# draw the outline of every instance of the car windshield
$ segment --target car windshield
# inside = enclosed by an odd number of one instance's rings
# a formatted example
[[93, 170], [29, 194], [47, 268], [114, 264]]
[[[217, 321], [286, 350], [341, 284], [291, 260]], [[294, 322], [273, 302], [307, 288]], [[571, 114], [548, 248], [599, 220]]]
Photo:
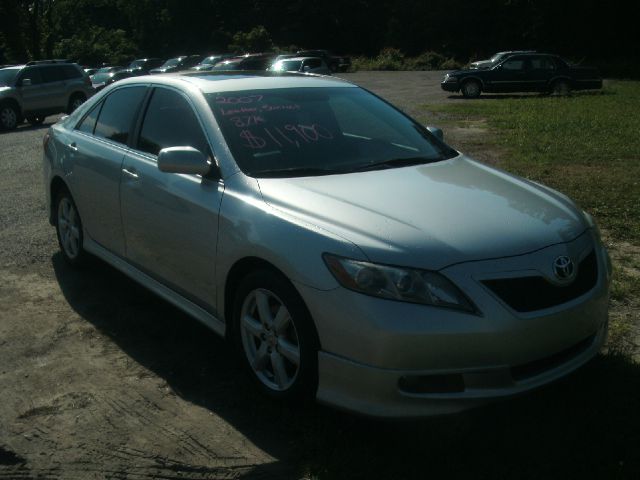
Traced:
[[6, 68], [4, 69], [0, 69], [0, 85], [7, 86], [12, 85], [14, 80], [16, 76], [20, 69], [14, 68]]
[[140, 67], [141, 67], [145, 64], [145, 60], [141, 60], [143, 59], [139, 60], [135, 60], [130, 63], [128, 68], [130, 69], [134, 69]]
[[217, 55], [219, 56], [211, 56], [207, 57], [200, 62], [200, 64], [205, 65], [212, 65], [216, 63], [220, 60], [221, 56]]
[[166, 67], [170, 67], [178, 65], [180, 63], [180, 59], [178, 58], [174, 58], [166, 61], [161, 67], [161, 68]]
[[302, 65], [302, 61], [278, 61], [273, 65], [272, 70], [277, 71], [299, 71]]
[[213, 70], [235, 70], [239, 68], [240, 66], [241, 60], [238, 60], [234, 61], [226, 62], [226, 61], [218, 63], [214, 65]]
[[493, 64], [494, 63], [499, 61], [505, 54], [503, 53], [498, 53], [494, 55], [490, 58], [490, 60]]
[[329, 88], [287, 88], [208, 94], [207, 99], [239, 168], [248, 175], [256, 177], [284, 177], [335, 174], [395, 167], [438, 161], [456, 156], [457, 152], [430, 134], [426, 129], [374, 95], [356, 87], [333, 87]]

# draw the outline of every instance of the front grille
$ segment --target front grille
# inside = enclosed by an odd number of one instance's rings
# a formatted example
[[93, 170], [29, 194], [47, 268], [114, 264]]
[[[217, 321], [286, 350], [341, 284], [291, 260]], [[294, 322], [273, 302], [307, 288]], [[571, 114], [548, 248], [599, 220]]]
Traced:
[[565, 303], [588, 292], [596, 285], [598, 272], [597, 261], [594, 250], [579, 263], [576, 277], [570, 285], [564, 286], [553, 285], [541, 276], [531, 276], [527, 277], [486, 280], [481, 282], [513, 309], [519, 312], [529, 312], [551, 307]]
[[511, 373], [512, 377], [515, 381], [519, 381], [536, 376], [546, 371], [551, 370], [567, 362], [587, 350], [594, 342], [595, 334], [562, 351], [550, 356], [524, 364], [516, 366], [511, 368]]

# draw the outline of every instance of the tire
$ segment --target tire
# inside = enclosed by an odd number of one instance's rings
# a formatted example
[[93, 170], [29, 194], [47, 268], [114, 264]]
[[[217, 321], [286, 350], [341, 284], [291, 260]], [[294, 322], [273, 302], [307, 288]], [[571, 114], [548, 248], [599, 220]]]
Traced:
[[67, 109], [67, 113], [71, 113], [86, 101], [86, 97], [83, 94], [77, 93], [73, 95], [72, 95], [69, 101], [68, 107]]
[[29, 123], [30, 124], [34, 126], [41, 125], [44, 121], [46, 117], [44, 116], [30, 116], [26, 117], [26, 119]]
[[279, 400], [310, 399], [316, 392], [318, 375], [317, 352], [319, 347], [315, 327], [303, 301], [293, 286], [283, 275], [271, 270], [258, 270], [247, 275], [240, 283], [236, 291], [233, 312], [233, 339], [242, 354], [244, 365], [261, 390], [270, 396]]
[[15, 106], [10, 103], [5, 103], [0, 106], [0, 129], [5, 130], [12, 130], [18, 127], [20, 117], [18, 111]]
[[87, 258], [87, 254], [83, 248], [83, 233], [82, 222], [75, 203], [68, 190], [64, 189], [57, 194], [55, 202], [55, 223], [57, 236], [60, 250], [66, 262], [75, 267], [80, 267], [86, 264]]
[[476, 98], [480, 96], [482, 89], [481, 83], [476, 80], [467, 80], [462, 84], [461, 91], [465, 98]]
[[570, 83], [566, 80], [561, 80], [556, 80], [552, 85], [550, 94], [558, 96], [566, 96], [570, 94], [571, 90]]

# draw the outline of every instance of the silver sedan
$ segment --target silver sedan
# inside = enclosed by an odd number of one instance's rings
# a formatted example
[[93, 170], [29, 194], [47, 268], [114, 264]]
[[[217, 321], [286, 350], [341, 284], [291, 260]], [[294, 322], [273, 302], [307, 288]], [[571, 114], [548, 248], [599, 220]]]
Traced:
[[278, 398], [316, 397], [319, 401], [353, 411], [384, 417], [419, 416], [453, 412], [532, 389], [566, 375], [596, 355], [606, 338], [611, 265], [593, 219], [560, 192], [473, 161], [444, 143], [440, 129], [426, 128], [371, 93], [340, 79], [293, 74], [261, 74], [194, 75], [132, 78], [110, 86], [51, 128], [44, 139], [44, 172], [51, 225], [55, 225], [62, 253], [71, 266], [83, 264], [89, 254], [99, 257], [235, 343], [251, 377], [264, 392]]

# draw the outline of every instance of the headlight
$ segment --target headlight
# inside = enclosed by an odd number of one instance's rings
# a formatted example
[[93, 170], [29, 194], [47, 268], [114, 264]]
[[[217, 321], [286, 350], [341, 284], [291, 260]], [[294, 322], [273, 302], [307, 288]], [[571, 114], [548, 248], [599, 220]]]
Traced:
[[444, 78], [444, 82], [447, 83], [455, 83], [459, 80], [455, 77], [451, 76], [448, 74], [446, 74]]
[[584, 211], [582, 212], [588, 226], [593, 230], [596, 237], [599, 242], [602, 243], [600, 230], [596, 223], [594, 219], [588, 212]]
[[458, 309], [470, 312], [476, 312], [475, 308], [459, 289], [442, 275], [435, 272], [382, 265], [340, 257], [324, 253], [323, 258], [329, 269], [340, 284], [344, 287], [357, 292], [377, 297], [406, 302]]

